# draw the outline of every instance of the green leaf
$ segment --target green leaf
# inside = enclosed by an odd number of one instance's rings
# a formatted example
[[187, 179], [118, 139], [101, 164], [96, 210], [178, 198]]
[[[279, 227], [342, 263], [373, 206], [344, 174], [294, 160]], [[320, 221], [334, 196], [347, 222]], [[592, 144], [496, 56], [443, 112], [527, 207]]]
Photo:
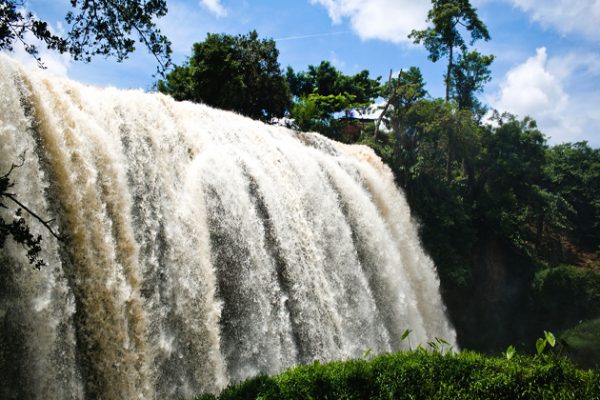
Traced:
[[545, 339], [547, 342], [551, 347], [555, 347], [556, 341], [556, 339], [553, 333], [548, 331], [544, 331]]
[[372, 350], [370, 347], [364, 354], [364, 357], [362, 358], [366, 358], [371, 354]]
[[507, 359], [507, 360], [511, 360], [515, 354], [516, 352], [515, 346], [511, 345], [506, 349], [505, 355]]
[[435, 352], [440, 352], [440, 347], [439, 343], [438, 343], [434, 341], [431, 341], [427, 343], [430, 348]]
[[406, 329], [403, 333], [400, 338], [400, 341], [404, 341], [410, 334], [412, 331], [410, 329]]
[[536, 342], [536, 349], [539, 356], [540, 353], [541, 355], [544, 350], [546, 346], [547, 342], [547, 340], [542, 338], [538, 338]]

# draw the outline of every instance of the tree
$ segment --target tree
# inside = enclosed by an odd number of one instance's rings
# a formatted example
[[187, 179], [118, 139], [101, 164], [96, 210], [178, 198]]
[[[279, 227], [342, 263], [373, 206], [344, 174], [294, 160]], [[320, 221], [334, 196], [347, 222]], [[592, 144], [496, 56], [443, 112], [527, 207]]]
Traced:
[[392, 71], [390, 71], [390, 77], [386, 86], [382, 89], [381, 94], [386, 100], [385, 104], [375, 126], [373, 138], [378, 139], [379, 126], [384, 119], [391, 128], [397, 138], [404, 132], [403, 121], [406, 116], [408, 111], [416, 101], [424, 98], [427, 94], [423, 77], [419, 68], [413, 66], [406, 71], [400, 71], [397, 78], [392, 78]]
[[[400, 184], [404, 189], [411, 208], [421, 223], [420, 232], [424, 244], [434, 259], [445, 289], [464, 287], [470, 283], [469, 258], [476, 240], [476, 230], [473, 226], [470, 207], [466, 196], [469, 180], [464, 166], [475, 158], [479, 150], [479, 129], [468, 110], [459, 110], [455, 104], [438, 99], [418, 99], [408, 106], [403, 112], [400, 135], [394, 135], [396, 142], [395, 159], [398, 165], [395, 169]], [[413, 84], [417, 87], [418, 78]]]
[[546, 152], [547, 162], [545, 170], [548, 180], [546, 186], [548, 190], [561, 196], [568, 204], [567, 218], [569, 222], [568, 232], [571, 240], [580, 246], [594, 251], [600, 247], [600, 149], [592, 149], [587, 142], [578, 142], [576, 143], [566, 143], [552, 147]]
[[334, 95], [333, 94], [323, 95], [312, 93], [297, 100], [290, 113], [299, 129], [303, 131], [316, 131], [331, 137], [332, 133], [330, 130], [332, 122], [332, 114], [352, 108], [355, 104], [354, 101], [355, 97], [346, 93]]
[[287, 70], [287, 81], [295, 101], [290, 113], [301, 130], [314, 130], [331, 137], [335, 137], [339, 139], [337, 133], [338, 125], [334, 119], [335, 114], [346, 110], [367, 108], [380, 93], [380, 77], [372, 80], [369, 76], [369, 71], [364, 70], [354, 75], [348, 76], [339, 71], [329, 61], [323, 61], [317, 66], [309, 65], [307, 71], [296, 72], [289, 66]]
[[535, 121], [527, 117], [521, 121], [510, 115], [495, 116], [497, 126], [486, 126], [482, 131], [482, 150], [478, 156], [476, 168], [477, 178], [473, 189], [474, 209], [474, 220], [483, 227], [511, 240], [516, 247], [529, 253], [536, 244], [540, 224], [544, 223], [543, 217], [555, 218], [555, 215], [547, 215], [550, 207], [551, 196], [543, 189], [546, 140], [544, 136], [538, 129]]
[[176, 100], [187, 100], [204, 103], [216, 107], [237, 112], [256, 119], [269, 120], [273, 117], [283, 116], [290, 103], [289, 89], [278, 62], [278, 53], [274, 39], [259, 39], [256, 31], [251, 31], [246, 35], [208, 34], [205, 41], [193, 44], [192, 55], [186, 63], [176, 68], [157, 84], [160, 92], [173, 96]]
[[466, 29], [470, 34], [471, 38], [470, 45], [480, 39], [489, 40], [490, 36], [486, 26], [479, 18], [475, 9], [468, 0], [432, 0], [432, 8], [428, 13], [427, 21], [434, 25], [424, 30], [413, 30], [409, 35], [417, 45], [422, 43], [429, 52], [429, 59], [435, 63], [444, 56], [448, 57], [447, 71], [445, 76], [446, 90], [445, 100], [450, 100], [454, 62], [454, 52], [456, 48], [466, 53], [467, 47], [459, 29]]
[[308, 71], [295, 73], [291, 67], [288, 67], [286, 77], [293, 96], [300, 98], [313, 94], [325, 96], [332, 95], [347, 94], [353, 97], [354, 103], [362, 105], [368, 104], [380, 94], [380, 81], [381, 77], [374, 79], [369, 78], [369, 70], [364, 70], [352, 76], [345, 75], [339, 71], [328, 61], [322, 61], [318, 66], [308, 65]]
[[491, 73], [489, 67], [494, 59], [493, 55], [485, 56], [476, 51], [463, 52], [459, 57], [452, 71], [451, 80], [451, 96], [457, 103], [459, 108], [471, 110], [475, 114], [480, 116], [485, 113], [485, 108], [476, 97], [476, 93], [481, 93], [485, 84], [491, 80]]
[[159, 72], [163, 74], [170, 65], [171, 43], [156, 27], [154, 20], [167, 14], [166, 0], [70, 0], [73, 11], [67, 12], [66, 21], [71, 28], [65, 36], [52, 32], [48, 24], [23, 8], [25, 2], [17, 0], [4, 0], [0, 6], [0, 49], [13, 50], [15, 42], [21, 42], [28, 53], [35, 57], [39, 65], [44, 66], [39, 56], [39, 49], [28, 41], [28, 32], [40, 40], [50, 49], [63, 53], [68, 53], [76, 60], [90, 61], [93, 56], [116, 57], [117, 61], [123, 61], [135, 48], [136, 41], [132, 37], [134, 32], [138, 39], [155, 57], [159, 65]]

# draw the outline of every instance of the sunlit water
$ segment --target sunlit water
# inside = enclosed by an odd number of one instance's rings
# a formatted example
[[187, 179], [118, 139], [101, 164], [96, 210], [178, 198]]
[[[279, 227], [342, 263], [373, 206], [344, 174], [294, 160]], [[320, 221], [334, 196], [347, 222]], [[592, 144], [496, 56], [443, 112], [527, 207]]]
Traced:
[[[0, 254], [0, 399], [83, 399], [187, 398], [202, 392], [215, 392], [232, 382], [261, 373], [276, 373], [295, 364], [363, 356], [369, 349], [374, 353], [396, 350], [441, 337], [454, 345], [456, 336], [445, 315], [434, 265], [421, 249], [405, 198], [395, 186], [391, 172], [369, 148], [338, 144], [317, 134], [298, 133], [197, 104], [178, 103], [160, 94], [93, 88], [35, 71], [27, 71], [5, 58], [0, 58], [0, 174], [4, 175], [22, 154], [26, 162], [10, 174], [18, 199], [48, 221], [66, 240], [58, 242], [35, 220], [27, 218], [33, 231], [44, 236], [42, 257], [48, 265], [37, 271], [28, 264], [24, 248], [9, 239]], [[0, 217], [10, 220], [14, 204], [7, 200], [10, 210], [0, 209]], [[405, 328], [413, 331], [406, 341], [399, 340]]]

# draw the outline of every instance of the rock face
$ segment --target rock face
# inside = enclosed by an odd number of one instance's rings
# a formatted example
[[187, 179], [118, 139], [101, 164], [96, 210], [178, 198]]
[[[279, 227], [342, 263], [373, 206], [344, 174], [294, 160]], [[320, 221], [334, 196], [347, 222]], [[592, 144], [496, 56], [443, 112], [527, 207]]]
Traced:
[[[93, 88], [54, 78], [38, 71], [26, 72], [7, 59], [0, 58], [0, 172], [7, 171], [22, 153], [26, 163], [11, 174], [19, 200], [49, 219], [66, 239], [58, 242], [33, 220], [28, 224], [44, 237], [42, 258], [49, 264], [39, 272], [28, 265], [24, 249], [9, 240], [0, 254], [0, 386], [0, 398], [59, 399], [188, 398], [259, 373], [274, 373], [298, 363], [362, 356], [370, 348], [374, 353], [400, 349], [402, 331], [412, 329], [411, 346], [439, 337], [455, 345], [455, 334], [445, 315], [434, 265], [421, 249], [405, 198], [396, 188], [390, 171], [369, 148], [338, 144], [316, 134], [301, 134], [200, 105], [179, 103], [159, 94]], [[0, 209], [2, 217], [11, 219], [10, 209]]]

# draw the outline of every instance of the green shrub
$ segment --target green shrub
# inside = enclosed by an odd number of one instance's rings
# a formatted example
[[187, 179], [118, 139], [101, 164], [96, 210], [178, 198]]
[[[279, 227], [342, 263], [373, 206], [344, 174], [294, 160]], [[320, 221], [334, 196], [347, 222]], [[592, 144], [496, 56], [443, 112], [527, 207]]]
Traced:
[[534, 310], [540, 319], [545, 322], [543, 329], [560, 330], [571, 327], [580, 321], [600, 317], [600, 274], [591, 270], [567, 265], [556, 267], [539, 271], [534, 278], [532, 290], [532, 297]]
[[560, 337], [566, 346], [566, 351], [569, 357], [580, 366], [588, 368], [594, 367], [599, 369], [600, 365], [600, 318], [593, 320], [584, 322], [574, 327], [563, 332]]
[[213, 399], [226, 400], [251, 399], [275, 400], [296, 399], [456, 399], [597, 399], [600, 392], [600, 374], [598, 370], [585, 371], [576, 368], [568, 360], [554, 356], [530, 356], [514, 355], [511, 359], [488, 357], [469, 352], [443, 354], [421, 350], [384, 355], [368, 360], [350, 360], [296, 367], [274, 377], [260, 376], [227, 388], [217, 397], [206, 396], [199, 398], [205, 400]]

